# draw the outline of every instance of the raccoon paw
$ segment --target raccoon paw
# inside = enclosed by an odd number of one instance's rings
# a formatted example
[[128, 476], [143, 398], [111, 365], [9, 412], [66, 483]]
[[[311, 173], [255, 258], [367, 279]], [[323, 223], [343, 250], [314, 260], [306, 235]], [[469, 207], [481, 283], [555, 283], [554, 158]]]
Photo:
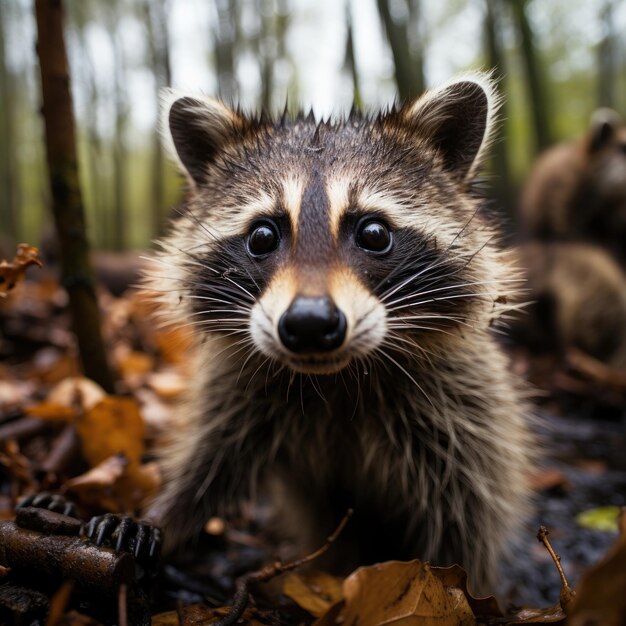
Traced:
[[93, 517], [85, 527], [84, 534], [98, 545], [107, 545], [113, 548], [118, 552], [127, 552], [133, 555], [140, 564], [146, 565], [155, 561], [160, 554], [161, 540], [161, 530], [146, 522], [138, 521], [129, 516], [109, 513], [104, 515]]
[[46, 509], [54, 512], [78, 519], [79, 517], [75, 505], [63, 496], [58, 494], [53, 494], [46, 492], [40, 492], [40, 493], [28, 495], [18, 502], [16, 509], [31, 507]]

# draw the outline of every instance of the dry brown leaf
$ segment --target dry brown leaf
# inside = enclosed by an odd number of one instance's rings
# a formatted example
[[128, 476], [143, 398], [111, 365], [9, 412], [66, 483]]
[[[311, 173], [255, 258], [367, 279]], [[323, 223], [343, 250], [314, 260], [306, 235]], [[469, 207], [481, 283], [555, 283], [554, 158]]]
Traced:
[[302, 608], [315, 617], [320, 617], [326, 613], [332, 605], [341, 600], [343, 596], [342, 589], [342, 579], [323, 572], [313, 570], [300, 573], [294, 572], [287, 574], [282, 585], [282, 592]]
[[158, 396], [166, 400], [174, 399], [181, 395], [187, 388], [184, 379], [178, 372], [167, 371], [155, 372], [149, 375], [147, 381], [148, 385], [155, 391]]
[[112, 487], [123, 474], [128, 464], [128, 459], [122, 454], [109, 457], [85, 473], [69, 480], [65, 484], [66, 488], [77, 493], [83, 493], [90, 490], [99, 489], [103, 487]]
[[84, 504], [96, 505], [112, 512], [126, 512], [136, 510], [149, 498], [153, 496], [159, 488], [161, 483], [160, 474], [156, 463], [141, 464], [130, 462], [124, 455], [120, 454], [110, 457], [86, 473], [67, 481], [65, 485], [67, 489], [78, 496]]
[[431, 571], [442, 583], [444, 587], [460, 589], [465, 596], [475, 616], [494, 617], [502, 617], [503, 614], [495, 597], [491, 596], [476, 598], [469, 590], [468, 576], [465, 570], [459, 565], [453, 565], [449, 567], [431, 567]]
[[42, 261], [38, 258], [39, 250], [35, 247], [23, 243], [18, 245], [16, 254], [12, 262], [4, 260], [0, 262], [0, 297], [5, 297], [8, 292], [15, 287], [18, 282], [23, 279], [26, 269], [33, 264], [42, 267]]
[[66, 423], [71, 423], [77, 418], [77, 412], [75, 408], [59, 404], [47, 402], [37, 404], [24, 408], [24, 415], [35, 417], [47, 421]]
[[73, 377], [65, 379], [57, 384], [50, 392], [47, 397], [46, 402], [50, 404], [55, 404], [67, 407], [76, 407], [83, 411], [88, 411], [101, 401], [106, 397], [106, 392], [96, 383], [85, 377]]
[[[155, 615], [151, 619], [152, 626], [207, 626], [212, 623], [223, 617], [230, 611], [230, 607], [224, 608], [210, 608], [204, 605], [198, 604], [192, 604], [194, 605], [182, 606], [179, 611], [172, 611]], [[265, 624], [253, 618], [257, 612], [252, 608], [247, 608], [237, 624], [249, 626], [262, 626]]]
[[40, 349], [32, 360], [30, 375], [36, 379], [47, 385], [55, 385], [69, 378], [75, 378], [79, 372], [80, 369], [75, 357], [67, 351], [52, 347]]
[[429, 564], [415, 560], [408, 562], [393, 561], [368, 567], [359, 568], [344, 581], [343, 588], [345, 607], [340, 613], [340, 618], [344, 624], [355, 626], [379, 626], [383, 625], [406, 626], [474, 626], [476, 621], [464, 595], [459, 589], [446, 588], [438, 578], [432, 574]]
[[157, 493], [161, 485], [161, 475], [157, 463], [152, 462], [141, 465], [134, 463], [130, 463], [126, 470], [115, 485], [114, 491], [118, 501], [123, 510], [135, 510], [141, 507], [148, 500]]
[[65, 614], [58, 623], [58, 626], [102, 626], [101, 623], [90, 617], [80, 613], [74, 610], [72, 610]]
[[92, 467], [98, 464], [110, 456], [120, 453], [124, 454], [131, 463], [139, 461], [144, 451], [144, 425], [137, 403], [133, 398], [113, 396], [107, 396], [85, 413], [77, 422], [77, 431], [81, 440], [82, 454]]
[[581, 580], [568, 617], [568, 626], [623, 626], [626, 622], [626, 513], [623, 509], [619, 520], [620, 530], [620, 536], [601, 561], [585, 573]]
[[155, 366], [154, 359], [149, 355], [143, 352], [135, 351], [128, 351], [119, 356], [116, 363], [121, 375], [125, 379], [129, 377], [140, 377], [145, 375], [151, 371]]

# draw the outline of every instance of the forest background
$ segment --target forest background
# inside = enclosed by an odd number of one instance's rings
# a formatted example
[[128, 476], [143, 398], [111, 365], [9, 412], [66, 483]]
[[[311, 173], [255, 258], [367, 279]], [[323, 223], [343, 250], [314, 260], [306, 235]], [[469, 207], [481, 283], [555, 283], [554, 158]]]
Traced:
[[[368, 112], [391, 104], [398, 95], [403, 99], [468, 68], [495, 68], [505, 100], [502, 128], [490, 167], [493, 177], [488, 191], [513, 219], [520, 186], [537, 152], [557, 140], [582, 135], [593, 109], [605, 105], [626, 112], [626, 37], [626, 3], [615, 0], [438, 0], [133, 0], [67, 0], [65, 25], [79, 137], [80, 172], [91, 239], [96, 248], [123, 249], [145, 247], [162, 231], [168, 215], [180, 196], [180, 178], [164, 153], [158, 137], [158, 91], [165, 86], [219, 96], [248, 110], [312, 109], [318, 117], [346, 115], [354, 102]], [[18, 240], [37, 243], [49, 227], [47, 182], [33, 11], [29, 0], [0, 0], [0, 247], [9, 251]]]

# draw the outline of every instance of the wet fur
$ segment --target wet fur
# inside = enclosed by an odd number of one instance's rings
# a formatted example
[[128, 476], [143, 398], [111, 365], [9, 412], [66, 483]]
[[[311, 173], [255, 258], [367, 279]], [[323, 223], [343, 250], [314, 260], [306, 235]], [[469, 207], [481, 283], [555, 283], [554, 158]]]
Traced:
[[[354, 113], [346, 121], [318, 123], [311, 117], [251, 120], [217, 110], [218, 137], [208, 130], [206, 141], [219, 143], [208, 162], [184, 155], [192, 192], [169, 236], [165, 238], [147, 287], [160, 298], [164, 321], [197, 329], [195, 377], [170, 445], [161, 454], [165, 487], [152, 508], [164, 526], [170, 547], [195, 536], [210, 515], [227, 514], [236, 504], [266, 488], [274, 495], [283, 540], [291, 540], [298, 555], [317, 547], [350, 505], [356, 512], [331, 566], [345, 572], [362, 563], [394, 558], [424, 558], [440, 564], [459, 562], [467, 567], [476, 585], [494, 578], [505, 546], [523, 521], [529, 498], [528, 475], [532, 447], [524, 401], [493, 333], [493, 325], [507, 313], [519, 282], [507, 254], [497, 248], [497, 232], [482, 214], [480, 201], [469, 193], [497, 108], [490, 78], [479, 75], [466, 79], [478, 110], [468, 109], [472, 117], [484, 116], [482, 128], [471, 124], [462, 150], [453, 145], [458, 82], [426, 94], [421, 103], [445, 97], [444, 106], [432, 110], [417, 101], [373, 119]], [[349, 317], [351, 364], [330, 376], [295, 373], [279, 356], [270, 356], [273, 311], [284, 310], [293, 294], [304, 289], [327, 289]], [[373, 260], [351, 244], [352, 223], [364, 214], [384, 217], [392, 226], [396, 240], [393, 254]], [[244, 255], [245, 235], [256, 216], [272, 214], [284, 230], [285, 245], [263, 265]], [[251, 329], [250, 320], [253, 311], [267, 316]], [[257, 312], [263, 302], [271, 314]]]

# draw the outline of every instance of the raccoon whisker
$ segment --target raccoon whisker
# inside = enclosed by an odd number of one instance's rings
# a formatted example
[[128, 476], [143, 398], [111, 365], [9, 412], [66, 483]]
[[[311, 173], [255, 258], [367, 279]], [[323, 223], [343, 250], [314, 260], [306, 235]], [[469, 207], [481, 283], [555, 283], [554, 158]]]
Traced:
[[[187, 316], [190, 318], [198, 317], [203, 315], [208, 316], [214, 314], [226, 314], [230, 313], [239, 315], [247, 313], [247, 311], [235, 309], [209, 308], [208, 309], [197, 311]], [[220, 321], [232, 321], [245, 322], [249, 321], [249, 316], [244, 317], [232, 317], [218, 318], [208, 317], [207, 320]]]
[[253, 380], [262, 367], [269, 361], [271, 357], [266, 357], [253, 372], [244, 390], [246, 393], [250, 386], [250, 385], [253, 381]]
[[[446, 258], [436, 263], [432, 263], [422, 268], [416, 273], [412, 275], [397, 285], [393, 286], [381, 295], [380, 299], [382, 303], [398, 291], [413, 281], [436, 268], [444, 265], [449, 262]], [[442, 277], [436, 277], [440, 279], [448, 276], [446, 275]], [[460, 270], [454, 270], [455, 273]]]
[[326, 404], [328, 404], [328, 401], [324, 395], [321, 389], [319, 388], [317, 378], [316, 376], [307, 375], [307, 379], [310, 380], [312, 386], [315, 391], [322, 401]]
[[455, 316], [435, 314], [430, 315], [419, 315], [397, 316], [390, 316], [390, 322], [404, 321], [423, 320], [445, 320], [454, 322], [468, 326], [472, 326], [466, 321], [468, 319], [466, 318]]
[[[231, 305], [235, 305], [239, 304], [230, 300], [226, 300], [209, 296], [208, 296], [194, 294], [187, 297], [190, 299], [195, 299], [205, 301], [215, 302], [220, 303]], [[244, 307], [243, 303], [237, 308], [241, 311], [250, 311], [251, 307], [246, 303]]]
[[407, 369], [403, 367], [400, 363], [385, 351], [381, 349], [381, 346], [374, 349], [384, 357], [390, 361], [408, 377], [413, 383], [421, 392], [427, 401], [435, 411], [436, 409], [434, 404], [426, 392], [410, 373]]
[[[245, 360], [242, 365], [236, 379], [236, 384], [238, 384], [241, 376], [246, 366], [250, 360], [255, 355], [255, 351], [251, 351], [250, 353]], [[266, 377], [266, 386], [267, 384], [267, 375]], [[269, 372], [269, 367], [268, 370]]]
[[180, 212], [180, 216], [189, 218], [189, 219], [197, 224], [202, 230], [204, 232], [216, 242], [220, 242], [219, 241], [215, 234], [210, 231], [206, 226], [206, 224], [201, 221], [192, 211], [188, 211], [185, 213]]
[[[393, 277], [412, 264], [418, 263], [421, 260], [427, 256], [426, 249], [423, 253], [415, 257], [409, 256], [401, 263], [395, 267], [377, 283], [377, 284], [372, 291], [377, 292], [384, 283], [389, 281]], [[440, 260], [439, 265], [444, 263], [448, 260]], [[430, 264], [429, 268], [432, 268], [432, 264]]]
[[502, 284], [510, 282], [515, 282], [522, 281], [525, 279], [512, 279], [508, 280], [500, 280], [478, 281], [471, 281], [450, 285], [440, 287], [426, 291], [421, 291], [398, 298], [388, 303], [387, 307], [391, 307], [411, 297], [423, 297], [423, 296], [442, 291], [455, 289], [472, 286], [477, 286], [498, 284]]
[[[415, 350], [420, 353], [432, 364], [431, 357], [436, 357], [436, 354], [415, 342], [408, 337], [402, 336], [392, 330], [389, 334], [387, 338], [386, 344], [393, 348], [401, 349], [411, 356], [414, 361], [417, 357]], [[409, 345], [414, 350], [409, 350], [406, 348], [401, 348], [397, 344], [398, 342]]]
[[438, 332], [450, 336], [455, 336], [455, 334], [451, 332], [441, 328], [429, 326], [419, 325], [390, 325], [389, 328], [393, 330], [398, 330], [409, 331], [413, 330], [418, 331]]

